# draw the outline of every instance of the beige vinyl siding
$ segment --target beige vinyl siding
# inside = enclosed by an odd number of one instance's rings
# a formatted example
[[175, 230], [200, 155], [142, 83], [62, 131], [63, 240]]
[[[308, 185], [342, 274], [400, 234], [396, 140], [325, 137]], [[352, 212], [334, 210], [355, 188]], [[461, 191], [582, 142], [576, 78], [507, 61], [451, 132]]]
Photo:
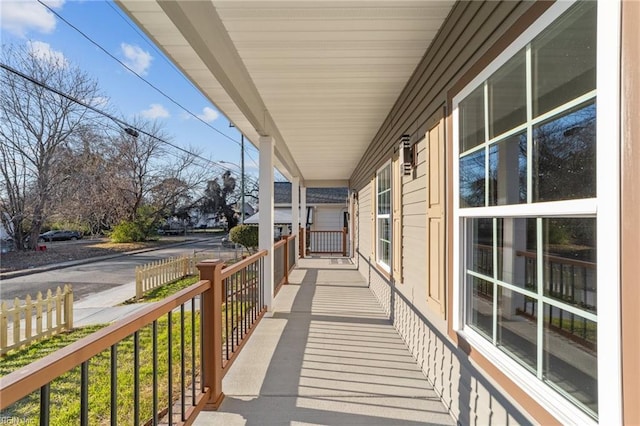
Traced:
[[[426, 249], [425, 232], [425, 221], [424, 214], [426, 206], [426, 191], [423, 181], [425, 177], [426, 168], [424, 162], [424, 140], [420, 140], [415, 147], [418, 151], [417, 155], [418, 163], [412, 175], [404, 178], [403, 191], [403, 226], [404, 270], [405, 282], [414, 285], [424, 279], [426, 272], [426, 264], [423, 257], [419, 254], [424, 253]], [[412, 298], [415, 300], [417, 295]]]
[[343, 226], [343, 214], [347, 208], [343, 205], [321, 206], [319, 205], [314, 208], [314, 222], [311, 228], [312, 230], [323, 231], [335, 231], [342, 230]]
[[[535, 2], [484, 2], [474, 1], [457, 3], [447, 20], [377, 133], [351, 177], [349, 186], [359, 194], [360, 231], [356, 237], [359, 241], [360, 252], [356, 254], [360, 272], [368, 279], [371, 289], [416, 358], [427, 378], [457, 420], [462, 424], [527, 424], [536, 422], [511, 397], [469, 361], [468, 357], [448, 335], [447, 324], [438, 305], [436, 310], [428, 305], [427, 276], [428, 272], [427, 245], [427, 154], [426, 133], [435, 124], [432, 117], [447, 105], [448, 93], [461, 78], [505, 33], [523, 14], [533, 6]], [[402, 178], [402, 264], [403, 285], [391, 286], [388, 279], [369, 262], [374, 229], [371, 229], [371, 180], [380, 166], [393, 157], [400, 135], [411, 134], [411, 143], [417, 143], [417, 164], [410, 175]], [[449, 109], [443, 109], [447, 121], [450, 113]], [[451, 147], [445, 144], [445, 158]], [[445, 194], [445, 204], [451, 199]], [[445, 143], [451, 143], [448, 135]]]

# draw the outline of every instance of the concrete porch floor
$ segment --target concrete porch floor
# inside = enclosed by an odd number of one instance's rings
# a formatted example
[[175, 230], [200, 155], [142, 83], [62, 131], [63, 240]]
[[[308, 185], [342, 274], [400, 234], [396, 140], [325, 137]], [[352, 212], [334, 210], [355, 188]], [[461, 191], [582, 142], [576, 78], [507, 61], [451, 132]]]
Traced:
[[400, 337], [387, 318], [362, 277], [347, 258], [308, 258], [301, 260], [289, 277], [290, 284], [283, 286], [275, 299], [273, 308], [260, 323], [223, 381], [224, 400], [218, 412], [201, 412], [194, 425], [413, 425], [424, 424], [451, 425], [455, 423], [428, 383]]

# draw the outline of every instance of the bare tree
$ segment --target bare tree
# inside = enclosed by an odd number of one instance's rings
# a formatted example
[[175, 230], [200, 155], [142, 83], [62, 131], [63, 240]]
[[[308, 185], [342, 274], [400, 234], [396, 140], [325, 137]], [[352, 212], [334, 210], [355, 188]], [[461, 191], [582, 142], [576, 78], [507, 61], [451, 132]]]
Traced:
[[[99, 96], [97, 82], [78, 68], [68, 63], [64, 58], [53, 55], [43, 55], [28, 46], [3, 46], [1, 55], [2, 65], [0, 72], [0, 172], [2, 179], [0, 191], [0, 210], [6, 214], [0, 215], [6, 228], [11, 233], [18, 248], [23, 248], [23, 237], [28, 229], [32, 245], [36, 242], [43, 223], [47, 216], [53, 190], [66, 177], [59, 162], [61, 151], [69, 141], [70, 137], [87, 119], [90, 111], [73, 100], [91, 101]], [[51, 91], [47, 86], [67, 95], [63, 96]]]
[[61, 167], [66, 168], [66, 179], [55, 188], [55, 192], [52, 198], [52, 210], [51, 219], [60, 222], [80, 225], [93, 234], [109, 229], [119, 221], [125, 214], [118, 188], [123, 185], [117, 183], [118, 176], [114, 162], [108, 157], [110, 136], [102, 129], [93, 126], [80, 128], [74, 135], [70, 144], [69, 149], [65, 150], [61, 159]]
[[204, 196], [200, 199], [200, 209], [201, 213], [215, 214], [226, 218], [228, 230], [229, 230], [238, 224], [238, 217], [232, 206], [238, 200], [238, 195], [236, 189], [236, 179], [232, 176], [230, 171], [226, 170], [219, 179], [215, 178], [207, 182], [207, 186], [204, 192]]
[[168, 137], [157, 122], [152, 123], [136, 120], [134, 124], [137, 130], [125, 129], [112, 139], [109, 157], [114, 168], [115, 182], [120, 198], [120, 203], [126, 212], [122, 219], [135, 222], [142, 206], [146, 215], [150, 214], [153, 221], [179, 216], [186, 219], [189, 210], [193, 205], [194, 193], [204, 185], [207, 169], [196, 163], [200, 154], [191, 148], [179, 151], [168, 144]]
[[162, 161], [168, 154], [165, 146], [162, 141], [167, 139], [158, 122], [148, 123], [137, 118], [133, 123], [136, 129], [144, 130], [141, 132], [124, 129], [111, 139], [111, 150], [108, 155], [114, 163], [118, 179], [116, 181], [127, 220], [135, 220], [137, 210], [144, 205], [146, 197], [150, 196], [150, 191], [160, 183], [166, 176], [165, 170]]

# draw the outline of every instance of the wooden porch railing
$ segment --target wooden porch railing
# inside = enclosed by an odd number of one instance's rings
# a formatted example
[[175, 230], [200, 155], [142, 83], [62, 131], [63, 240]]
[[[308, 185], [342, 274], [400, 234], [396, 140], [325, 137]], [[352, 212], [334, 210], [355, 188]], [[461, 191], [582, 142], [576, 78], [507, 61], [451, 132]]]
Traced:
[[[263, 261], [266, 251], [261, 251], [229, 267], [219, 260], [203, 261], [197, 265], [202, 279], [197, 283], [161, 301], [151, 304], [143, 309], [29, 365], [0, 378], [0, 409], [9, 414], [13, 404], [35, 392], [40, 394], [39, 419], [25, 419], [27, 423], [38, 422], [42, 425], [49, 425], [51, 417], [51, 394], [59, 391], [55, 381], [71, 370], [80, 369], [78, 381], [69, 388], [78, 389], [79, 418], [75, 424], [89, 425], [90, 378], [89, 364], [94, 357], [110, 357], [110, 413], [105, 413], [112, 423], [131, 424], [167, 422], [171, 424], [191, 424], [202, 409], [216, 409], [223, 399], [222, 378], [264, 313], [263, 292]], [[126, 361], [132, 365], [122, 365], [118, 358], [118, 345], [130, 346], [133, 340], [133, 358]], [[166, 324], [168, 353], [160, 354], [158, 340], [158, 323]], [[141, 348], [140, 333], [150, 329], [153, 337], [151, 348]], [[119, 400], [119, 390], [124, 386], [133, 387], [133, 401]], [[148, 365], [141, 365], [139, 354], [143, 349], [152, 351], [152, 359]], [[141, 396], [141, 382], [152, 381], [153, 395]], [[152, 405], [150, 418], [141, 412], [142, 397], [147, 406]], [[158, 391], [161, 382], [166, 385], [166, 390], [161, 396]], [[128, 421], [118, 421], [123, 412], [130, 417]], [[179, 317], [174, 325], [173, 316]], [[160, 378], [159, 371], [166, 372]]]
[[297, 246], [296, 239], [296, 235], [292, 235], [284, 237], [279, 241], [274, 244], [274, 283], [275, 287], [274, 291], [277, 293], [282, 285], [288, 283], [288, 275], [295, 265], [295, 257]]
[[[595, 311], [596, 292], [595, 281], [596, 267], [595, 263], [551, 255], [543, 255], [544, 269], [543, 291], [546, 296], [560, 300], [570, 305], [574, 305], [587, 310]], [[594, 349], [597, 341], [595, 334], [589, 327], [588, 322], [585, 318], [547, 304], [547, 310], [545, 314], [546, 325], [552, 329], [577, 342]], [[538, 277], [537, 253], [528, 251], [516, 251], [516, 256], [524, 259], [524, 288], [534, 292], [537, 287]], [[493, 247], [485, 245], [474, 246], [473, 267], [476, 272], [492, 277], [493, 261]], [[522, 306], [517, 308], [516, 312], [521, 315], [533, 319], [537, 318], [537, 300], [525, 295], [522, 299]], [[477, 286], [478, 295], [489, 299], [493, 299], [493, 285], [486, 280]], [[498, 256], [497, 263], [498, 269], [502, 269], [502, 256]]]
[[332, 254], [339, 253], [343, 256], [347, 256], [347, 228], [343, 228], [342, 230], [336, 231], [318, 231], [308, 230], [306, 231], [307, 239], [307, 254]]

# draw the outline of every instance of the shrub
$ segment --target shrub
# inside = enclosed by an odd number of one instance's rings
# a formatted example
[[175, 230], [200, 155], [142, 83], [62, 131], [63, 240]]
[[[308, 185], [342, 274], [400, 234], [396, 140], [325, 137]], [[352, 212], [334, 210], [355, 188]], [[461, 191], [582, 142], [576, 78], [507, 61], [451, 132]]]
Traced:
[[145, 234], [141, 228], [136, 222], [128, 221], [123, 221], [115, 226], [110, 236], [111, 240], [116, 243], [139, 242], [146, 240]]
[[151, 236], [155, 235], [155, 229], [157, 222], [153, 214], [153, 211], [148, 207], [142, 207], [138, 209], [135, 220], [130, 221], [124, 220], [115, 226], [110, 236], [112, 242], [120, 243], [131, 242], [140, 242], [148, 240]]
[[246, 248], [249, 253], [251, 253], [256, 250], [259, 244], [259, 235], [257, 226], [243, 225], [237, 225], [230, 230], [229, 235], [229, 239], [235, 243], [239, 244]]

